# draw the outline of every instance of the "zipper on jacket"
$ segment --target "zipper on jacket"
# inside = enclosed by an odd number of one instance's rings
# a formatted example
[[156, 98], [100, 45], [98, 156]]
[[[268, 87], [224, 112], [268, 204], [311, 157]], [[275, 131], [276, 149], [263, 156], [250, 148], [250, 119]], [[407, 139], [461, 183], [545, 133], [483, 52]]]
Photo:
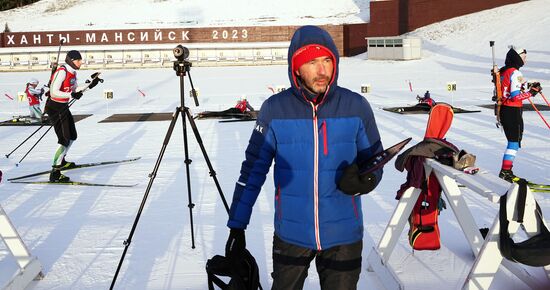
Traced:
[[319, 219], [319, 208], [318, 185], [318, 161], [319, 163], [318, 156], [319, 152], [318, 129], [317, 106], [310, 102], [313, 110], [313, 134], [314, 134], [313, 138], [314, 144], [314, 165], [313, 184], [314, 206], [314, 214], [315, 234], [315, 238], [316, 242], [317, 250], [322, 250], [320, 238]]

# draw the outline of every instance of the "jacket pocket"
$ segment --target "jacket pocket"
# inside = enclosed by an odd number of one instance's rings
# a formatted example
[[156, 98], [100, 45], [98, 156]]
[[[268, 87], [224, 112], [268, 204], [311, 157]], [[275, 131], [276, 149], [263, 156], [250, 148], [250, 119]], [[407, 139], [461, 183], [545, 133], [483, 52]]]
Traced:
[[276, 218], [279, 220], [281, 220], [282, 216], [281, 197], [280, 190], [280, 186], [277, 186], [277, 189], [275, 197], [276, 209]]
[[359, 216], [356, 202], [356, 198], [357, 197], [353, 196], [350, 198], [352, 199], [352, 203], [354, 214], [356, 219], [359, 219]]
[[328, 148], [327, 131], [327, 127], [326, 120], [322, 120], [324, 121], [321, 124], [320, 130], [320, 134], [322, 137], [323, 149], [323, 153], [325, 156], [328, 155]]

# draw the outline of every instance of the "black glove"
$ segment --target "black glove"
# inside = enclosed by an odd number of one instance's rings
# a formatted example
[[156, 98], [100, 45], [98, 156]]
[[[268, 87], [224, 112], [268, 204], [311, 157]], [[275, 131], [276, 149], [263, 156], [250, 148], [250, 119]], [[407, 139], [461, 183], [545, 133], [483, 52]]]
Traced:
[[94, 88], [100, 81], [101, 81], [103, 80], [98, 77], [94, 78], [91, 82], [91, 84], [89, 80], [88, 80], [85, 82], [90, 83], [88, 87], [90, 89]]
[[225, 257], [231, 261], [234, 262], [240, 261], [244, 255], [244, 251], [246, 247], [246, 243], [244, 229], [231, 229], [226, 245], [225, 250]]
[[78, 100], [79, 99], [82, 97], [83, 93], [80, 91], [78, 92], [73, 92], [71, 93], [71, 97]]
[[358, 165], [354, 163], [345, 168], [342, 176], [340, 180], [338, 185], [340, 190], [347, 194], [352, 195], [366, 194], [373, 190], [376, 186], [376, 177], [373, 173], [369, 173], [362, 175], [359, 174], [359, 170]]
[[529, 91], [533, 97], [534, 96], [538, 94], [538, 93], [542, 91], [542, 88], [539, 82], [535, 82], [531, 84], [530, 87]]

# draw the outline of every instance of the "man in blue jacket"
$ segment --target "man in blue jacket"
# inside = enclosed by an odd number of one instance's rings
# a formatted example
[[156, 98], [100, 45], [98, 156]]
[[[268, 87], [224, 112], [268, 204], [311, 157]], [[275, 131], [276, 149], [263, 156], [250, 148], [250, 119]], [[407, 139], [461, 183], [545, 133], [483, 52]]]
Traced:
[[248, 145], [234, 193], [228, 223], [230, 234], [226, 246], [226, 257], [233, 261], [240, 259], [246, 245], [244, 231], [249, 222], [253, 206], [274, 160], [274, 175], [275, 231], [273, 243], [273, 289], [302, 289], [310, 263], [315, 258], [322, 289], [356, 289], [361, 267], [363, 225], [360, 194], [371, 192], [382, 178], [382, 169], [360, 176], [361, 164], [375, 154], [382, 151], [382, 146], [372, 110], [367, 100], [360, 95], [337, 85], [339, 56], [337, 49], [330, 35], [324, 30], [315, 26], [303, 26], [293, 34], [288, 53], [290, 88], [272, 96], [263, 103]]

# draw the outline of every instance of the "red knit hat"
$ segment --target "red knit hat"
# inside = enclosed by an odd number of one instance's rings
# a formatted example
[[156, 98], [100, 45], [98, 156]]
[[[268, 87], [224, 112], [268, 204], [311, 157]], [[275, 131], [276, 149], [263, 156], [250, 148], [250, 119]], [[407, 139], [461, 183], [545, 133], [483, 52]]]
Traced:
[[321, 45], [315, 44], [310, 44], [305, 46], [304, 46], [299, 49], [293, 54], [292, 61], [292, 72], [296, 71], [304, 64], [316, 58], [320, 57], [327, 56], [331, 57], [334, 62], [333, 54], [325, 47]]

